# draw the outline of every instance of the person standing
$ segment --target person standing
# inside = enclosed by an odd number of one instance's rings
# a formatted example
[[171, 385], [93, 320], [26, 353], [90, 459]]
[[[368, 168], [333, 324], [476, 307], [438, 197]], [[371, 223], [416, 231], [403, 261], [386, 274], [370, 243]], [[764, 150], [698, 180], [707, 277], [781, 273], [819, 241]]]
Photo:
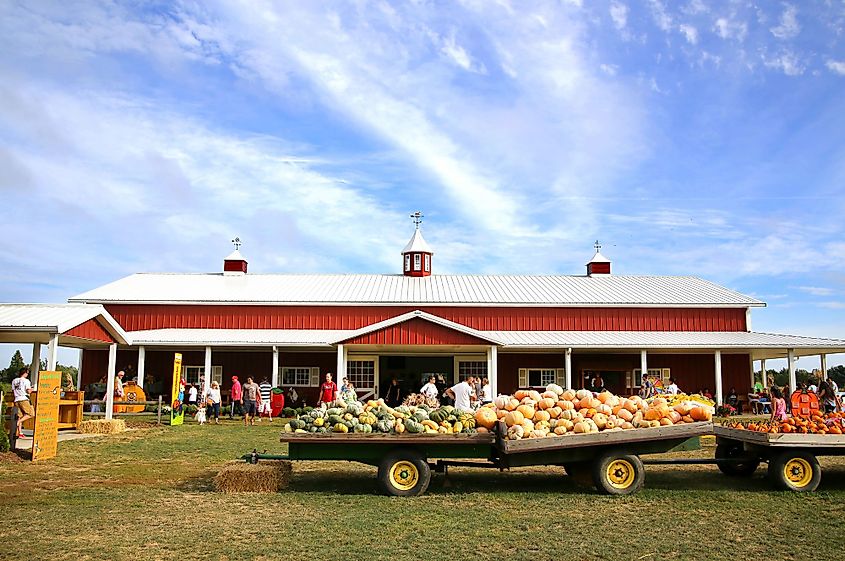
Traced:
[[269, 418], [269, 421], [272, 422], [272, 416], [271, 399], [272, 387], [268, 379], [265, 376], [259, 386], [260, 388], [260, 397], [261, 399], [259, 407], [259, 421], [262, 414], [266, 413]]
[[489, 379], [485, 377], [482, 380], [482, 388], [480, 396], [481, 401], [482, 405], [492, 402], [492, 392], [490, 384]]
[[787, 418], [786, 407], [786, 402], [784, 398], [784, 395], [780, 388], [775, 386], [771, 390], [772, 408], [771, 421], [782, 421]]
[[473, 390], [472, 385], [474, 381], [472, 377], [469, 378], [447, 389], [446, 393], [450, 398], [454, 400], [454, 407], [461, 411], [468, 412], [472, 412], [471, 401], [471, 397]]
[[826, 380], [822, 380], [819, 384], [818, 389], [818, 396], [819, 402], [823, 409], [824, 413], [831, 413], [835, 411], [836, 407], [836, 401], [837, 397], [830, 385]]
[[35, 413], [30, 400], [30, 394], [32, 391], [32, 386], [29, 377], [30, 371], [28, 367], [24, 367], [19, 370], [18, 376], [12, 382], [14, 404], [21, 413], [17, 421], [17, 438], [23, 438], [22, 427], [23, 423], [33, 417]]
[[325, 380], [321, 385], [319, 398], [317, 406], [324, 404], [328, 406], [337, 399], [338, 389], [337, 385], [333, 380], [331, 373], [326, 373]]
[[255, 425], [255, 418], [258, 412], [258, 405], [261, 400], [260, 386], [255, 383], [251, 377], [248, 377], [242, 388], [243, 393], [244, 415], [244, 425]]
[[347, 403], [357, 402], [357, 392], [356, 392], [353, 384], [349, 382], [347, 378], [344, 378], [340, 388], [340, 399]]
[[674, 379], [670, 377], [669, 380], [669, 384], [666, 391], [666, 394], [672, 395], [676, 395], [681, 392], [680, 391]]
[[390, 384], [387, 389], [385, 396], [385, 403], [390, 407], [398, 407], [401, 403], [401, 388], [396, 377], [393, 377]]
[[117, 374], [115, 378], [114, 387], [114, 395], [115, 401], [123, 401], [124, 395], [123, 380], [125, 376], [125, 372], [121, 370]]
[[217, 381], [213, 381], [206, 396], [206, 401], [207, 417], [214, 416], [215, 424], [219, 424], [220, 411], [221, 407], [221, 394], [218, 383]]
[[655, 395], [655, 389], [654, 384], [651, 380], [651, 375], [650, 377], [647, 373], [643, 378], [641, 387], [639, 392], [640, 398], [647, 399]]
[[439, 390], [436, 384], [436, 376], [430, 375], [426, 384], [420, 389], [420, 393], [424, 395], [426, 398], [433, 399], [437, 399], [439, 394]]
[[197, 405], [198, 391], [196, 385], [192, 384], [189, 384], [187, 401], [188, 405]]
[[237, 376], [232, 376], [231, 379], [232, 383], [230, 395], [231, 406], [230, 411], [230, 419], [233, 419], [235, 414], [236, 408], [243, 416], [243, 395], [242, 386]]
[[297, 403], [299, 399], [298, 393], [297, 393], [295, 388], [291, 386], [287, 392], [287, 398], [289, 403], [288, 406], [294, 408], [295, 408]]

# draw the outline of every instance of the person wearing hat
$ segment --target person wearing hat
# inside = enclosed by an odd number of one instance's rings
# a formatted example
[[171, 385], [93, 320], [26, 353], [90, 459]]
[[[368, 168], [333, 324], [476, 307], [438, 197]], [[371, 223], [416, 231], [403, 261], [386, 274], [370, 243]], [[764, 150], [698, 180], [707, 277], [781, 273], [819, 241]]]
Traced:
[[239, 414], [243, 416], [243, 395], [242, 386], [238, 379], [238, 376], [231, 376], [232, 384], [230, 395], [231, 404], [230, 413], [230, 419], [234, 419], [235, 410], [239, 410]]
[[114, 396], [116, 400], [121, 401], [124, 396], [123, 381], [125, 375], [124, 371], [120, 370], [116, 375], [114, 385]]

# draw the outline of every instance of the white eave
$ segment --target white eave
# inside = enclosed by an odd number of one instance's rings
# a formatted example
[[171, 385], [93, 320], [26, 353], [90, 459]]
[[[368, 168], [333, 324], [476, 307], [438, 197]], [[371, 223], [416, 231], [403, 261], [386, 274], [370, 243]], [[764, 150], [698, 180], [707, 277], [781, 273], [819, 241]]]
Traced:
[[612, 262], [606, 257], [598, 251], [596, 251], [596, 252], [592, 258], [587, 264], [588, 265], [592, 263], [608, 263]]
[[54, 334], [62, 334], [92, 319], [99, 319], [99, 323], [119, 344], [130, 344], [131, 340], [123, 329], [102, 305], [96, 304], [0, 304], [0, 342], [21, 342], [30, 333], [34, 342], [44, 342], [43, 337]]
[[419, 310], [415, 310], [380, 322], [374, 323], [354, 331], [350, 334], [334, 340], [331, 343], [338, 343], [364, 335], [401, 323], [417, 318], [437, 324], [442, 326], [489, 342], [496, 345], [500, 345], [503, 343], [489, 332], [480, 331], [426, 312]]
[[402, 251], [403, 255], [410, 252], [424, 252], [434, 254], [430, 247], [424, 239], [420, 230], [416, 229], [411, 239]]

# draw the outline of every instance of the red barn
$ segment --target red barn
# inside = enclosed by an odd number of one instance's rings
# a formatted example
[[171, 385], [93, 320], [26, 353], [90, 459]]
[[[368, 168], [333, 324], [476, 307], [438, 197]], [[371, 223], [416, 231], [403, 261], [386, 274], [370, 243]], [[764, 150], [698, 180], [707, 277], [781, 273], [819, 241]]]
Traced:
[[[379, 394], [395, 376], [406, 391], [417, 391], [429, 373], [441, 374], [448, 384], [466, 375], [489, 376], [493, 392], [511, 392], [520, 387], [543, 387], [552, 381], [568, 387], [583, 387], [594, 374], [600, 374], [609, 390], [619, 393], [637, 392], [644, 370], [665, 380], [672, 376], [687, 393], [709, 388], [720, 399], [731, 386], [744, 395], [752, 384], [753, 360], [845, 351], [845, 341], [751, 332], [751, 308], [766, 306], [763, 302], [693, 276], [623, 276], [611, 274], [611, 261], [602, 255], [598, 245], [584, 275], [433, 275], [433, 254], [418, 226], [402, 253], [401, 274], [249, 274], [246, 261], [237, 249], [225, 259], [222, 272], [203, 274], [135, 274], [71, 298], [70, 302], [101, 304], [126, 332], [129, 343], [118, 347], [117, 367], [135, 369], [140, 383], [170, 386], [173, 352], [183, 353], [183, 376], [190, 382], [215, 379], [227, 390], [233, 375], [271, 380], [274, 386], [293, 387], [312, 405], [324, 374], [341, 372], [352, 381], [362, 398]], [[85, 349], [83, 357], [83, 384], [107, 374], [108, 351]]]

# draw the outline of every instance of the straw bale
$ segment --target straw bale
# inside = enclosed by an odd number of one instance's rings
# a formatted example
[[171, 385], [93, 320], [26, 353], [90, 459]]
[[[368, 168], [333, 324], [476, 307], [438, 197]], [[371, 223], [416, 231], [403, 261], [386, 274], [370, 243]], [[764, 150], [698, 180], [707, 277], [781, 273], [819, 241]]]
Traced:
[[101, 419], [89, 420], [80, 422], [78, 428], [78, 432], [85, 434], [113, 434], [120, 433], [126, 430], [126, 425], [124, 420], [120, 419], [113, 419], [109, 420]]
[[287, 461], [265, 461], [254, 465], [241, 461], [231, 462], [225, 465], [218, 473], [214, 480], [215, 489], [219, 492], [228, 493], [255, 492], [274, 493], [288, 487], [292, 469], [291, 463]]

